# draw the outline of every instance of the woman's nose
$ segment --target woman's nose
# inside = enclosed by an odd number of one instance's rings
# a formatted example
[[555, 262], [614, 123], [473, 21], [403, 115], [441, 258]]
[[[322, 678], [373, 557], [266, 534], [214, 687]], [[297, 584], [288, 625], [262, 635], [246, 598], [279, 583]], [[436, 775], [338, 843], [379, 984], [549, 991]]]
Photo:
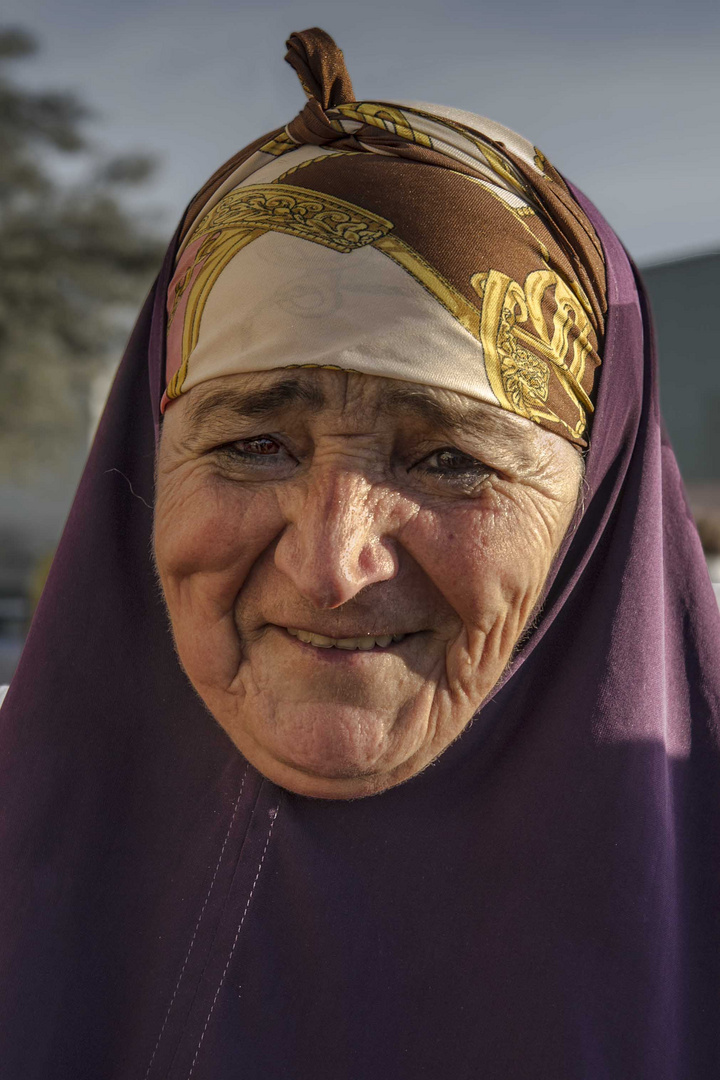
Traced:
[[387, 534], [387, 502], [363, 476], [350, 473], [336, 473], [312, 479], [306, 492], [288, 516], [289, 521], [276, 547], [275, 562], [278, 569], [290, 579], [303, 597], [319, 608], [331, 609], [341, 606], [370, 584], [391, 579], [397, 572], [397, 558], [394, 546]]

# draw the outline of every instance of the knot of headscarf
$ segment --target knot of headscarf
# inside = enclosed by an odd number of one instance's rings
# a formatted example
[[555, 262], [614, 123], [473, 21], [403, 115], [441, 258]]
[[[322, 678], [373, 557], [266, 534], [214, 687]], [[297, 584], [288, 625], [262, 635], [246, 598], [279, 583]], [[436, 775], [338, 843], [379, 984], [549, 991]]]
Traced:
[[285, 44], [288, 50], [285, 59], [295, 70], [308, 99], [318, 103], [323, 110], [354, 101], [352, 82], [346, 68], [342, 51], [328, 34], [320, 28], [312, 28], [307, 30], [293, 33]]
[[288, 124], [286, 130], [292, 139], [300, 144], [321, 145], [346, 138], [344, 132], [333, 126], [325, 110], [354, 101], [352, 84], [346, 68], [342, 51], [328, 34], [318, 27], [291, 34], [286, 44], [288, 51], [284, 59], [295, 69], [308, 101], [296, 118]]
[[[355, 99], [351, 80], [346, 67], [343, 52], [326, 32], [318, 27], [291, 34], [286, 44], [288, 50], [285, 59], [293, 68], [308, 99], [304, 109], [284, 128], [291, 139], [301, 145], [325, 145], [333, 143], [344, 149], [362, 149], [360, 138], [366, 143], [379, 144], [388, 141], [388, 134], [366, 124], [359, 125], [354, 135], [344, 131], [338, 120], [328, 116], [328, 110], [336, 110], [339, 106], [353, 104]], [[390, 136], [393, 145], [399, 145], [401, 141]]]

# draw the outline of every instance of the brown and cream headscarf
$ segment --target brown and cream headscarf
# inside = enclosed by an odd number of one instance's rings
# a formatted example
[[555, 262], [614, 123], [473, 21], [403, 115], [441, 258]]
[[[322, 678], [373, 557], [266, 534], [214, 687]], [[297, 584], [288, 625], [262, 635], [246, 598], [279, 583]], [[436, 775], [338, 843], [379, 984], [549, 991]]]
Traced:
[[504, 127], [474, 114], [424, 104], [355, 101], [341, 51], [321, 29], [292, 34], [286, 58], [296, 70], [309, 101], [292, 123], [246, 148], [215, 174], [191, 205], [168, 298], [167, 388], [162, 406], [197, 384], [224, 375], [289, 367], [330, 367], [399, 379], [456, 391], [519, 414], [585, 447], [606, 304], [605, 265], [597, 234], [558, 173], [530, 143]]

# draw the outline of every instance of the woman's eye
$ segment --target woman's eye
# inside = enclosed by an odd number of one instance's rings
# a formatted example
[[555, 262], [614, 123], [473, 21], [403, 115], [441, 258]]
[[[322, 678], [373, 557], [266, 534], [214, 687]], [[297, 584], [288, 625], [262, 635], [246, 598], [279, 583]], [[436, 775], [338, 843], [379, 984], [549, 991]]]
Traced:
[[437, 451], [426, 460], [426, 466], [444, 471], [457, 472], [470, 471], [478, 467], [483, 468], [480, 462], [466, 454], [456, 450], [448, 448], [443, 450]]
[[488, 473], [488, 467], [481, 462], [462, 452], [452, 448], [447, 448], [435, 452], [421, 463], [429, 471], [446, 473], [450, 474], [467, 473]]
[[232, 445], [239, 453], [246, 454], [250, 456], [259, 455], [265, 456], [270, 455], [277, 455], [282, 449], [279, 443], [271, 437], [263, 435], [258, 437], [238, 441]]
[[448, 447], [434, 452], [419, 463], [417, 467], [420, 471], [431, 478], [467, 490], [475, 487], [493, 471], [482, 462], [452, 447]]
[[225, 465], [237, 468], [242, 467], [285, 472], [294, 464], [294, 459], [277, 439], [268, 435], [261, 435], [245, 439], [240, 439], [219, 448], [216, 452], [219, 458]]

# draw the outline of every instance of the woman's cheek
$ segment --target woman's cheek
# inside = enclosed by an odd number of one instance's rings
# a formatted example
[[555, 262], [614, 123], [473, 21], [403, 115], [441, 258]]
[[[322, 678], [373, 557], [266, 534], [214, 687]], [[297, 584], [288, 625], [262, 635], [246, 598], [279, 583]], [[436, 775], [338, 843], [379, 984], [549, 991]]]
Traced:
[[502, 547], [505, 543], [504, 534], [491, 510], [469, 502], [465, 504], [450, 504], [446, 507], [419, 513], [402, 533], [401, 542], [411, 556], [420, 566], [450, 606], [461, 618], [466, 627], [477, 626], [496, 604], [501, 584], [496, 575]]
[[234, 620], [235, 602], [249, 571], [262, 553], [272, 542], [278, 530], [275, 500], [259, 493], [187, 483], [184, 495], [165, 501], [160, 495], [157, 508], [155, 553], [172, 623], [177, 648], [184, 667], [195, 683], [223, 685], [235, 673], [239, 659], [239, 642]]
[[189, 484], [184, 497], [173, 500], [172, 508], [166, 515], [161, 502], [158, 511], [156, 552], [174, 576], [181, 578], [197, 574], [227, 574], [241, 583], [260, 552], [271, 542], [279, 528], [277, 503], [272, 493], [255, 491], [214, 480], [197, 485]]
[[550, 565], [553, 552], [533, 524], [533, 509], [520, 500], [504, 503], [496, 498], [492, 502], [460, 505], [435, 513], [418, 515], [402, 539], [410, 552], [460, 618], [467, 632], [488, 633], [499, 620], [510, 624], [519, 623], [518, 635], [534, 605]]

